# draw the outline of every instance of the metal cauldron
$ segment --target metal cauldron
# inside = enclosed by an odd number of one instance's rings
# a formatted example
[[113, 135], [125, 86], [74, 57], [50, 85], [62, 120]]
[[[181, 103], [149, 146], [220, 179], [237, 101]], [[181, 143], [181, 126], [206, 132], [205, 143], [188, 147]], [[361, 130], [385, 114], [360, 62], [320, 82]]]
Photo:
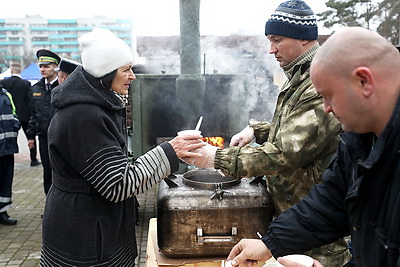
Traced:
[[227, 256], [231, 248], [242, 238], [257, 238], [256, 232], [266, 233], [268, 224], [272, 218], [273, 210], [273, 203], [270, 195], [258, 179], [245, 178], [237, 180], [232, 177], [223, 176], [220, 172], [212, 169], [198, 169], [189, 171], [182, 175], [171, 177], [160, 183], [157, 201], [157, 232], [158, 244], [160, 251], [169, 257]]

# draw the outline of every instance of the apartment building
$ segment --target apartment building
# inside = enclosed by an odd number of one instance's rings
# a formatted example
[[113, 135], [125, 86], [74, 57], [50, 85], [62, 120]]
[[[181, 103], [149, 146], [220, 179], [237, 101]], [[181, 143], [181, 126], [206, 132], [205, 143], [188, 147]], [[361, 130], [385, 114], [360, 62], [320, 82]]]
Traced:
[[80, 62], [80, 53], [78, 41], [79, 37], [97, 27], [105, 28], [110, 30], [127, 43], [132, 46], [132, 23], [130, 19], [118, 19], [108, 18], [103, 16], [90, 18], [68, 19], [49, 19], [38, 16], [27, 16], [24, 18], [14, 18], [0, 19], [0, 68], [8, 66], [10, 62], [20, 62], [25, 65], [35, 60], [35, 52], [39, 49], [43, 48], [51, 50], [55, 52], [62, 57], [66, 57]]

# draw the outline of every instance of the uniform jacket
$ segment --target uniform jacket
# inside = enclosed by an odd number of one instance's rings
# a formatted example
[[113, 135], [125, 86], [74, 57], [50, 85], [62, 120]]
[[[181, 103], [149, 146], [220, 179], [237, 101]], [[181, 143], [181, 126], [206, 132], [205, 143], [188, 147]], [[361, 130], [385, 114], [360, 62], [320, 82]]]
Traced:
[[48, 133], [50, 162], [53, 172], [53, 184], [47, 196], [43, 222], [43, 245], [41, 261], [43, 266], [132, 266], [136, 257], [135, 220], [135, 201], [133, 196], [143, 192], [174, 171], [178, 170], [178, 158], [169, 143], [164, 143], [138, 158], [133, 164], [128, 163], [127, 152], [126, 111], [120, 99], [109, 89], [103, 88], [98, 81], [78, 67], [66, 80], [52, 92], [52, 103], [57, 110], [51, 122]]
[[298, 253], [347, 235], [351, 232], [351, 238], [356, 266], [400, 266], [400, 156], [400, 99], [399, 99], [391, 118], [383, 133], [377, 138], [372, 134], [365, 134], [343, 133], [335, 158], [323, 175], [324, 183], [316, 186], [311, 190], [310, 195], [306, 197], [298, 204], [282, 214], [270, 225], [270, 232], [263, 239], [275, 257], [289, 253]]
[[54, 82], [51, 86], [51, 90], [47, 90], [45, 84], [45, 79], [43, 78], [31, 87], [32, 92], [33, 106], [31, 117], [30, 116], [27, 132], [28, 139], [34, 139], [36, 135], [43, 138], [47, 138], [47, 131], [51, 120], [54, 114], [55, 110], [51, 103], [51, 93], [52, 89], [58, 85], [58, 81]]
[[17, 142], [18, 132], [21, 126], [21, 125], [15, 113], [15, 108], [12, 99], [11, 95], [4, 89], [0, 88], [0, 110], [1, 114], [0, 119], [0, 156], [10, 155], [18, 152], [18, 144]]
[[338, 134], [340, 130], [340, 123], [331, 115], [324, 113], [324, 106], [322, 97], [318, 95], [311, 83], [309, 69], [311, 61], [318, 48], [318, 44], [316, 44], [289, 66], [285, 73], [289, 78], [283, 86], [278, 98], [272, 123], [260, 122], [249, 125], [253, 127], [256, 140], [259, 146], [251, 144], [241, 147], [231, 147], [216, 151], [215, 167], [222, 170], [226, 174], [232, 175], [236, 177], [267, 175], [268, 179], [269, 189], [273, 196], [278, 214], [297, 202], [308, 193], [312, 185], [321, 181], [320, 176], [325, 167], [330, 163], [338, 142]]
[[29, 81], [25, 80], [18, 76], [12, 76], [1, 81], [4, 88], [12, 95], [18, 117], [21, 122], [28, 122], [31, 114], [32, 106], [32, 100], [31, 85]]

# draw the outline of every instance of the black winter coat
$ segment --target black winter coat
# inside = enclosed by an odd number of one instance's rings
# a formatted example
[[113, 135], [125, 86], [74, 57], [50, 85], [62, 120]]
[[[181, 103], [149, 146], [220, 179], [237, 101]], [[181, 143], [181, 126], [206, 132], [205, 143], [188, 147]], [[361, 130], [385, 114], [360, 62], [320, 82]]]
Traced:
[[315, 247], [323, 245], [350, 234], [356, 266], [400, 266], [400, 163], [400, 98], [391, 118], [383, 133], [378, 138], [373, 134], [357, 134], [344, 132], [341, 136], [341, 140], [334, 160], [323, 174], [324, 183], [314, 186], [308, 195], [298, 205], [294, 206], [285, 212], [270, 224], [270, 230], [263, 240], [275, 257], [293, 253], [301, 253]]
[[52, 103], [57, 110], [50, 124], [48, 134], [50, 162], [53, 172], [53, 184], [47, 196], [43, 221], [43, 245], [41, 259], [41, 266], [133, 266], [136, 255], [135, 220], [135, 201], [134, 196], [146, 190], [178, 168], [178, 159], [172, 147], [167, 143], [158, 146], [137, 159], [133, 164], [129, 163], [127, 156], [125, 109], [119, 98], [109, 89], [103, 88], [97, 80], [78, 67], [65, 82], [53, 90]]
[[31, 87], [32, 92], [33, 106], [31, 117], [30, 116], [27, 132], [28, 139], [34, 139], [36, 135], [43, 138], [47, 138], [47, 131], [51, 120], [54, 114], [55, 110], [51, 103], [51, 92], [54, 87], [58, 86], [58, 81], [54, 82], [51, 86], [52, 88], [51, 90], [47, 90], [45, 86], [45, 79], [43, 78]]
[[32, 100], [31, 85], [29, 81], [23, 79], [18, 76], [12, 76], [1, 81], [4, 88], [12, 95], [14, 103], [16, 107], [16, 111], [18, 118], [21, 122], [28, 122], [31, 114], [32, 106]]

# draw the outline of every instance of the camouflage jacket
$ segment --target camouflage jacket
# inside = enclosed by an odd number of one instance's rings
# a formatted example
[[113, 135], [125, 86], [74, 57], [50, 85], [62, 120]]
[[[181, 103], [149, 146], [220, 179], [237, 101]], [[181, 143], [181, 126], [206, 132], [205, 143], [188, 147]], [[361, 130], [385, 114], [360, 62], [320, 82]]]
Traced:
[[324, 113], [324, 106], [322, 97], [318, 94], [311, 83], [309, 70], [311, 61], [318, 48], [318, 44], [316, 44], [284, 69], [288, 78], [279, 94], [272, 123], [264, 122], [249, 123], [254, 130], [257, 145], [249, 144], [242, 147], [235, 146], [217, 150], [215, 160], [215, 168], [220, 169], [227, 175], [231, 175], [237, 178], [263, 175], [267, 175], [268, 188], [273, 197], [276, 208], [276, 213], [280, 213], [299, 201], [304, 196], [308, 193], [312, 185], [320, 182], [320, 175], [330, 161], [336, 149], [338, 142], [338, 134], [341, 130], [340, 125], [333, 115]]

